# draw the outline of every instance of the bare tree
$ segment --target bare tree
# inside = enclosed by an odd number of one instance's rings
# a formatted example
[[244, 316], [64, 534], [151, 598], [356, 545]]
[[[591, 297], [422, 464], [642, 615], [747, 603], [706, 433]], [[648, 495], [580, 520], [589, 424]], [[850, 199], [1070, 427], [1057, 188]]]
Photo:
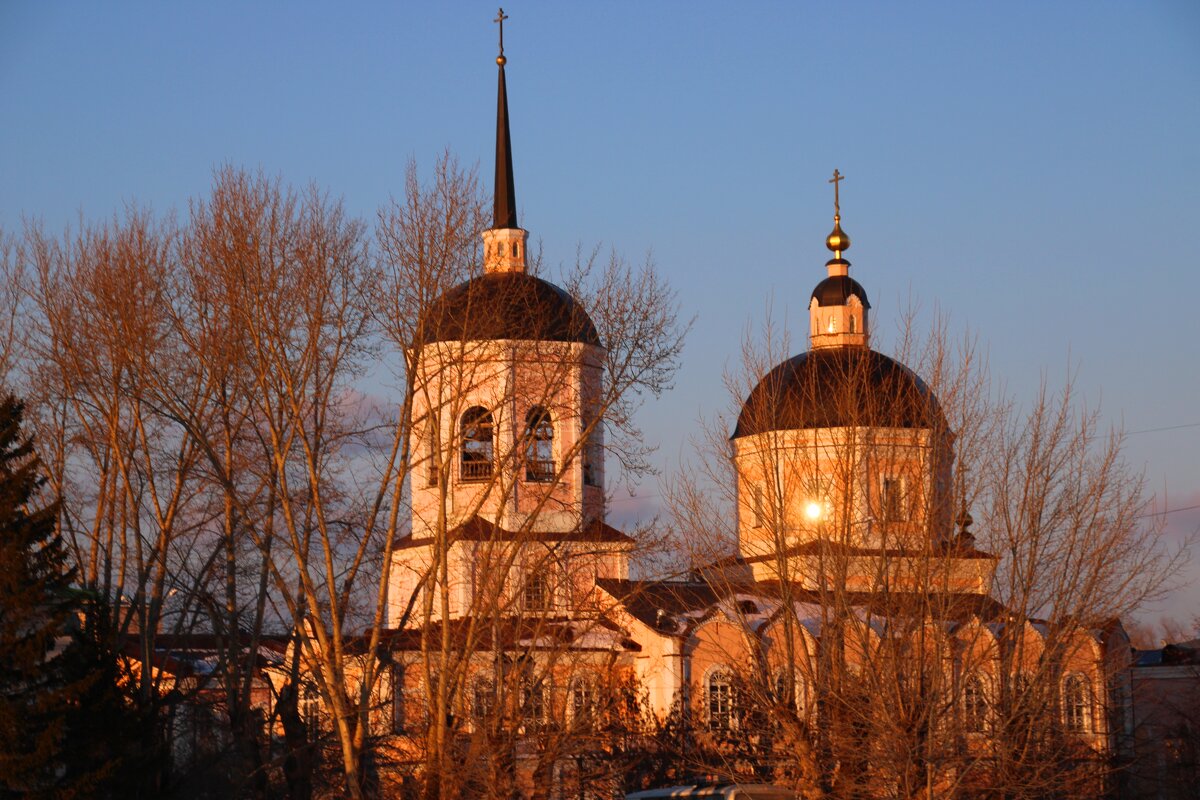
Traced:
[[[300, 629], [309, 660], [339, 718], [347, 775], [358, 786], [353, 711], [340, 670], [346, 622], [358, 573], [374, 551], [375, 537], [356, 537], [366, 504], [355, 494], [347, 448], [362, 441], [348, 393], [370, 344], [361, 288], [366, 277], [367, 254], [363, 227], [313, 189], [299, 194], [272, 181], [227, 168], [217, 172], [211, 197], [196, 203], [184, 228], [132, 208], [106, 225], [84, 225], [58, 239], [31, 225], [17, 249], [27, 288], [25, 353], [18, 371], [34, 404], [50, 485], [63, 499], [61, 522], [86, 587], [114, 599], [114, 649], [128, 654], [135, 699], [155, 717], [169, 718], [176, 699], [219, 686], [223, 697], [216, 704], [233, 744], [232, 784], [263, 795], [268, 767], [260, 720], [251, 700], [252, 687], [264, 681], [257, 649], [266, 626]], [[213, 643], [205, 678], [187, 688], [159, 664], [201, 641], [178, 635], [202, 633]]]
[[21, 338], [18, 333], [18, 323], [22, 302], [22, 278], [17, 239], [10, 233], [0, 228], [0, 303], [0, 337], [4, 340], [0, 344], [0, 385], [7, 386], [11, 384], [16, 365], [20, 360]]
[[210, 364], [210, 380], [222, 397], [205, 449], [209, 466], [222, 488], [222, 513], [226, 530], [226, 604], [235, 594], [235, 531], [252, 541], [261, 560], [255, 617], [261, 621], [268, 580], [288, 623], [297, 631], [307, 667], [330, 711], [348, 791], [359, 794], [364, 733], [345, 670], [349, 660], [344, 646], [353, 630], [354, 593], [377, 538], [361, 526], [370, 503], [355, 492], [351, 450], [362, 434], [351, 401], [354, 380], [361, 376], [372, 330], [362, 299], [368, 259], [364, 227], [313, 187], [299, 193], [265, 178], [228, 169], [219, 171], [210, 200], [193, 204], [190, 222], [190, 249], [197, 272], [195, 300], [203, 321], [192, 344]]
[[[112, 635], [111, 650], [126, 654], [132, 699], [148, 720], [169, 714], [168, 689], [158, 668], [158, 636], [192, 630], [200, 589], [191, 572], [206, 559], [206, 528], [214, 513], [202, 488], [201, 455], [196, 438], [163, 413], [158, 400], [162, 385], [174, 385], [188, 403], [204, 401], [174, 334], [171, 311], [178, 300], [176, 249], [178, 232], [171, 218], [158, 221], [142, 210], [130, 208], [107, 224], [85, 225], [58, 238], [30, 225], [19, 247], [24, 280], [24, 357], [19, 369], [24, 391], [31, 397], [49, 484], [62, 501], [60, 525], [77, 561], [77, 574], [84, 587], [111, 599], [112, 618], [100, 626]], [[147, 725], [143, 750], [166, 753], [156, 725]], [[150, 775], [148, 786], [162, 781], [161, 775]]]

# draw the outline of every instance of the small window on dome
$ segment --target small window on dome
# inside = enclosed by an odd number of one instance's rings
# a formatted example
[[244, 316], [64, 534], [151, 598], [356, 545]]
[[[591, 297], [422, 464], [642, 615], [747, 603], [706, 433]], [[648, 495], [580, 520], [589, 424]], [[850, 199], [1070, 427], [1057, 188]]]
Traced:
[[513, 242], [512, 247], [512, 254], [513, 258], [518, 256], [518, 244]]
[[849, 333], [856, 333], [856, 318], [854, 315], [850, 315], [849, 320]]

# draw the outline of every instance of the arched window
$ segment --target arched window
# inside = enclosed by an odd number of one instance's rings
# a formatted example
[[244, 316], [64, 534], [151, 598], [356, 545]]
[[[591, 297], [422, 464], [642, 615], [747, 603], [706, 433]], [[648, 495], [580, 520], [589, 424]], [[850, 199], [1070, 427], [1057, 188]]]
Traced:
[[1063, 701], [1064, 721], [1067, 731], [1074, 733], [1087, 733], [1091, 731], [1092, 725], [1092, 701], [1091, 694], [1086, 677], [1078, 674], [1072, 674], [1065, 677], [1063, 691]]
[[856, 317], [853, 315], [849, 315], [849, 333], [856, 333]]
[[708, 674], [706, 682], [706, 693], [708, 728], [713, 731], [724, 732], [733, 730], [736, 725], [736, 696], [731, 674], [725, 667], [714, 667]]
[[551, 415], [546, 409], [540, 406], [534, 406], [527, 412], [525, 433], [526, 447], [526, 467], [525, 474], [526, 480], [543, 482], [552, 480], [556, 472], [553, 454], [553, 427]]
[[796, 689], [795, 680], [789, 684], [787, 670], [784, 668], [779, 668], [772, 673], [771, 686], [772, 698], [775, 704], [784, 706], [793, 704], [796, 694]]
[[808, 691], [801, 669], [797, 667], [793, 667], [791, 682], [788, 682], [788, 668], [779, 666], [771, 675], [771, 698], [776, 705], [793, 709], [801, 720], [808, 717]]
[[464, 482], [488, 480], [493, 473], [494, 452], [492, 415], [484, 408], [476, 406], [468, 409], [462, 416], [460, 428], [461, 440], [461, 478]]
[[964, 680], [962, 697], [964, 726], [966, 732], [973, 733], [983, 733], [986, 728], [988, 712], [988, 704], [982, 679], [977, 675], [968, 675]]

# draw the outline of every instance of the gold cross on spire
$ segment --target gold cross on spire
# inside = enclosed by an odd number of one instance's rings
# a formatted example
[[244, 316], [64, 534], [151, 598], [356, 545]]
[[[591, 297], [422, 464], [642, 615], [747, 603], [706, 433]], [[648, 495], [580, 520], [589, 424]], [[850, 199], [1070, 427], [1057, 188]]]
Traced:
[[835, 168], [832, 178], [828, 182], [833, 183], [835, 188], [835, 216], [840, 216], [840, 208], [839, 187], [840, 181], [844, 180], [845, 176], [839, 173], [839, 171]]
[[503, 35], [503, 21], [509, 18], [504, 12], [501, 6], [498, 11], [498, 17], [492, 21], [499, 24], [499, 51], [498, 62], [503, 65], [505, 57], [504, 58]]

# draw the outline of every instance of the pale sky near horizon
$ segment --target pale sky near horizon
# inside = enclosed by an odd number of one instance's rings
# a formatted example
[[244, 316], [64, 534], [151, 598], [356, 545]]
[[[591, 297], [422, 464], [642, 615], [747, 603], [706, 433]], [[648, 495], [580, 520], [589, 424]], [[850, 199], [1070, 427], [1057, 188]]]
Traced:
[[[675, 390], [645, 408], [643, 422], [667, 473], [685, 454], [699, 419], [730, 408], [721, 373], [737, 364], [742, 336], [768, 309], [791, 324], [800, 351], [810, 290], [823, 277], [832, 202], [828, 176], [841, 169], [843, 223], [853, 241], [851, 274], [867, 287], [881, 343], [911, 300], [980, 335], [993, 371], [1017, 400], [1029, 403], [1041, 376], [1056, 385], [1071, 365], [1086, 402], [1129, 433], [1127, 455], [1170, 509], [1170, 534], [1179, 538], [1200, 528], [1200, 115], [1200, 4], [1185, 1], [1101, 2], [926, 3], [509, 3], [505, 36], [517, 193], [522, 222], [552, 265], [573, 261], [577, 245], [614, 247], [637, 261], [648, 251], [678, 292], [684, 316], [696, 316]], [[277, 174], [295, 185], [315, 181], [368, 221], [401, 184], [409, 158], [428, 168], [447, 147], [491, 180], [495, 102], [496, 9], [492, 3], [10, 2], [0, 3], [0, 226], [13, 231], [29, 216], [58, 229], [79, 217], [101, 219], [132, 200], [164, 213], [207, 191], [213, 168], [226, 163]], [[1185, 621], [1200, 614], [1199, 566], [1165, 611]], [[615, 506], [627, 518], [654, 512], [659, 489], [651, 482]]]

